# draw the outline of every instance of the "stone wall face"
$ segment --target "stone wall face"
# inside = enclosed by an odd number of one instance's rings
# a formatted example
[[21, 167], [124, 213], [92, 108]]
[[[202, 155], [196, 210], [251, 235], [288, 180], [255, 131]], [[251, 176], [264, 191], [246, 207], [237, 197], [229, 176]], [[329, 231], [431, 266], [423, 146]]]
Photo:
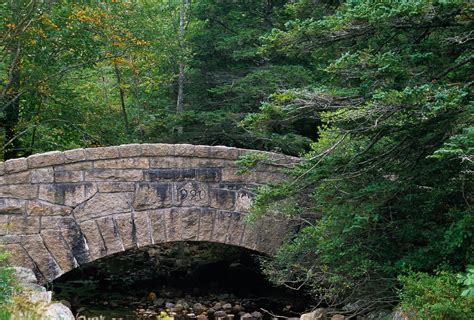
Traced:
[[244, 247], [270, 255], [288, 232], [288, 223], [262, 220], [252, 224], [245, 223], [244, 219], [250, 207], [253, 189], [259, 185], [284, 179], [281, 168], [296, 163], [299, 159], [266, 152], [268, 161], [245, 175], [238, 175], [235, 161], [239, 156], [256, 151], [216, 146], [173, 145], [165, 144], [137, 144], [36, 154], [27, 158], [13, 159], [0, 164], [0, 240], [11, 253], [14, 265], [34, 269], [41, 281], [50, 281], [80, 265], [111, 254], [129, 249], [162, 242], [181, 241], [207, 241], [224, 243]]

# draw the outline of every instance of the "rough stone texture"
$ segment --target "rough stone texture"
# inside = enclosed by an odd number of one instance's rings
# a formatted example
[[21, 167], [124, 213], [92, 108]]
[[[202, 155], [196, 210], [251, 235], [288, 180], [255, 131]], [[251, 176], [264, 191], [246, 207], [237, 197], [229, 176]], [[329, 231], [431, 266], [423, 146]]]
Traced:
[[159, 144], [134, 144], [121, 146], [73, 150], [34, 155], [27, 158], [15, 159], [0, 164], [0, 240], [9, 251], [13, 252], [12, 261], [15, 265], [33, 269], [40, 281], [49, 281], [80, 265], [116, 252], [157, 243], [187, 240], [196, 241], [211, 241], [240, 246], [270, 254], [292, 229], [284, 222], [266, 222], [258, 221], [252, 224], [245, 223], [245, 216], [249, 211], [253, 196], [252, 189], [264, 183], [278, 181], [284, 176], [278, 172], [281, 164], [287, 165], [299, 162], [297, 158], [271, 153], [264, 153], [271, 161], [257, 166], [256, 170], [243, 175], [237, 174], [238, 167], [234, 161], [241, 155], [256, 151], [216, 146], [202, 146]]
[[97, 259], [106, 255], [106, 248], [104, 243], [100, 232], [96, 222], [94, 221], [88, 221], [80, 224], [81, 229], [86, 241], [89, 253], [92, 259], [93, 260]]
[[31, 175], [31, 182], [34, 183], [49, 183], [54, 182], [54, 172], [53, 168], [42, 168], [40, 169], [32, 170]]
[[69, 150], [64, 152], [65, 162], [66, 163], [81, 161], [86, 159], [85, 153], [83, 149], [75, 149], [73, 150]]
[[52, 299], [52, 291], [46, 291], [42, 292], [32, 291], [33, 292], [28, 292], [28, 299], [31, 303], [38, 304], [38, 303], [45, 304], [50, 304]]
[[11, 216], [7, 228], [7, 234], [19, 235], [23, 235], [36, 234], [40, 232], [40, 217], [32, 217], [24, 215], [20, 216], [16, 215], [17, 216]]
[[72, 312], [69, 308], [64, 305], [60, 303], [53, 303], [48, 306], [46, 310], [42, 315], [41, 319], [62, 320], [74, 320], [75, 318]]
[[4, 169], [6, 173], [10, 173], [23, 171], [28, 169], [28, 165], [27, 160], [26, 158], [19, 158], [17, 159], [11, 159], [4, 162]]
[[319, 309], [316, 309], [312, 312], [303, 314], [301, 315], [300, 320], [326, 320], [327, 318], [327, 313], [326, 309], [322, 308], [317, 308]]
[[23, 199], [34, 199], [37, 197], [38, 193], [38, 185], [22, 184], [20, 185], [6, 185], [0, 186], [0, 197], [4, 198], [4, 197], [8, 198], [9, 197]]
[[31, 181], [31, 174], [29, 171], [25, 171], [23, 172], [22, 172], [11, 174], [1, 177], [0, 178], [0, 184], [19, 184], [30, 183]]
[[119, 157], [118, 148], [116, 147], [99, 147], [97, 148], [90, 148], [83, 150], [85, 151], [86, 159], [90, 160], [107, 159], [117, 158]]
[[134, 233], [136, 229], [131, 213], [126, 214], [114, 215], [115, 223], [116, 223], [119, 235], [122, 241], [123, 246], [125, 250], [136, 247], [136, 233]]
[[54, 279], [60, 276], [63, 272], [60, 268], [43, 243], [42, 239], [38, 234], [33, 236], [25, 236], [22, 240], [22, 246], [34, 262], [38, 269], [44, 279]]
[[209, 202], [209, 188], [207, 184], [198, 182], [188, 182], [184, 183], [177, 183], [174, 189], [175, 193], [175, 198], [178, 206], [198, 206], [207, 207]]
[[118, 146], [118, 148], [119, 156], [123, 158], [136, 157], [137, 157], [142, 155], [142, 146], [139, 144], [130, 144], [128, 145], [122, 145]]
[[37, 283], [37, 279], [36, 276], [32, 270], [28, 268], [20, 267], [15, 267], [14, 270], [15, 274], [15, 278], [21, 283]]
[[136, 189], [133, 207], [138, 210], [170, 207], [172, 203], [171, 184], [169, 183], [157, 183], [146, 182], [142, 183], [138, 183]]
[[113, 217], [107, 217], [96, 220], [100, 233], [104, 242], [106, 250], [106, 254], [109, 255], [117, 252], [124, 251], [124, 247], [121, 240], [119, 233], [118, 228], [115, 223]]
[[7, 231], [8, 219], [9, 217], [6, 215], [0, 215], [0, 236], [5, 235], [6, 235]]
[[31, 201], [26, 205], [27, 214], [30, 215], [42, 216], [57, 215], [69, 215], [71, 211], [71, 208], [67, 206], [57, 205], [42, 201]]
[[3, 214], [21, 214], [25, 212], [26, 208], [27, 201], [19, 199], [15, 199], [5, 198], [4, 199], [0, 199], [0, 215]]
[[47, 166], [56, 165], [64, 163], [64, 154], [63, 152], [55, 151], [51, 151], [53, 152], [49, 152], [41, 154], [36, 154], [29, 157], [27, 159], [28, 164], [29, 168], [35, 168]]
[[86, 202], [83, 203], [74, 209], [73, 213], [75, 217], [78, 221], [83, 221], [100, 217], [116, 213], [123, 213], [131, 211], [131, 205], [132, 193], [98, 193]]
[[46, 230], [41, 232], [41, 236], [43, 240], [46, 247], [52, 255], [59, 266], [63, 270], [70, 270], [76, 267], [77, 263], [71, 253], [66, 242], [63, 237], [61, 231], [57, 230]]
[[201, 209], [195, 208], [190, 209], [181, 209], [180, 211], [182, 226], [182, 241], [188, 241], [197, 240], [199, 232], [199, 221]]
[[168, 209], [163, 209], [165, 210], [153, 210], [149, 212], [150, 221], [152, 229], [152, 233], [153, 237], [155, 243], [165, 242], [167, 241], [166, 234], [167, 236], [166, 228], [165, 217], [167, 210]]
[[138, 212], [134, 213], [133, 218], [136, 234], [137, 246], [142, 247], [148, 245], [153, 244], [152, 228], [148, 212], [144, 211], [145, 212]]
[[54, 181], [57, 183], [66, 183], [81, 182], [84, 180], [84, 176], [82, 171], [55, 171], [54, 174]]

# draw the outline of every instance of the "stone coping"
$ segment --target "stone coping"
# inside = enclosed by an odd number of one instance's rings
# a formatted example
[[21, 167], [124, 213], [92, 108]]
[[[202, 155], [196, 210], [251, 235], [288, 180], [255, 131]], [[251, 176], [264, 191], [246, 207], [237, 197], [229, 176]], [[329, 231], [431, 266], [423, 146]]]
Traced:
[[127, 144], [116, 146], [89, 148], [82, 148], [63, 151], [54, 151], [43, 153], [34, 154], [26, 158], [21, 158], [11, 159], [4, 162], [0, 162], [0, 175], [14, 173], [34, 169], [78, 162], [124, 158], [143, 157], [187, 157], [230, 160], [234, 161], [243, 155], [251, 153], [267, 154], [268, 165], [283, 166], [299, 162], [300, 158], [294, 157], [272, 152], [221, 146], [194, 145], [188, 144], [159, 144]]

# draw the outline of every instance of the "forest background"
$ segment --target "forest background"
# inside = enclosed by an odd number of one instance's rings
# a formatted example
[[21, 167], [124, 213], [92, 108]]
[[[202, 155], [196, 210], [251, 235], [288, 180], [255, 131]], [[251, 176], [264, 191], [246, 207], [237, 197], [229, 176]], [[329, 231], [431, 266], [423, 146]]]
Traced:
[[[304, 222], [297, 236], [281, 248], [275, 259], [261, 262], [265, 272], [274, 283], [307, 291], [319, 302], [350, 314], [365, 314], [374, 310], [398, 308], [421, 319], [474, 319], [474, 265], [473, 162], [474, 139], [472, 90], [473, 82], [473, 6], [470, 1], [454, 0], [375, 1], [353, 0], [279, 0], [251, 1], [199, 0], [95, 1], [7, 0], [0, 2], [0, 143], [2, 160], [45, 151], [133, 143], [184, 143], [232, 146], [276, 151], [304, 157], [307, 161], [288, 173], [295, 178], [285, 184], [262, 187], [257, 193], [253, 214], [286, 215]], [[248, 166], [261, 159], [243, 159]]]

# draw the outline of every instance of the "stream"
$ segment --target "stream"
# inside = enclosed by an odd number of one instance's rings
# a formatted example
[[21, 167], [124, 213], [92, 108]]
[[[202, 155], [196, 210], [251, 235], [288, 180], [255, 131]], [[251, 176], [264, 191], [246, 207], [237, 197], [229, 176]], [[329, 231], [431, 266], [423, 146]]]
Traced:
[[272, 286], [260, 272], [258, 261], [260, 257], [256, 252], [233, 246], [202, 242], [178, 242], [157, 245], [126, 251], [100, 259], [76, 269], [66, 274], [49, 284], [50, 290], [54, 291], [55, 300], [66, 301], [78, 319], [151, 319], [171, 317], [178, 319], [196, 319], [200, 320], [215, 319], [271, 319], [276, 316], [297, 317], [310, 307], [310, 300], [297, 292]]

